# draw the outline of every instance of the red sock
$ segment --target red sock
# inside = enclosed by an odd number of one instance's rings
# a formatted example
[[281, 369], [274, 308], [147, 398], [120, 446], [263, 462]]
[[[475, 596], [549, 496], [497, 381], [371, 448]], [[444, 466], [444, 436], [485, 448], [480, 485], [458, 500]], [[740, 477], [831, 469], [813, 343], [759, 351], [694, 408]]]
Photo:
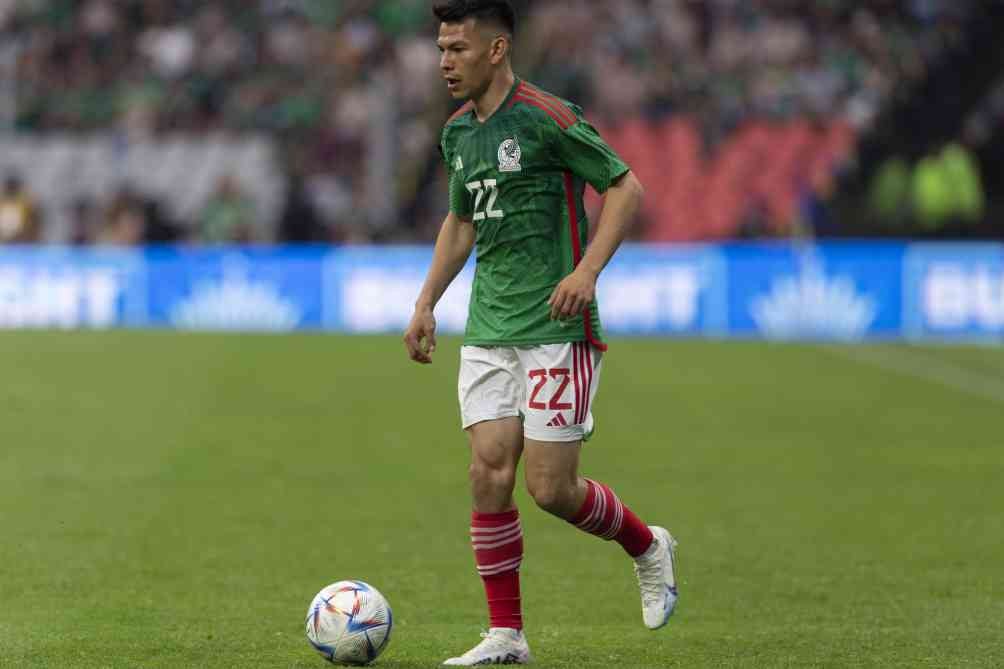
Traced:
[[570, 522], [580, 529], [603, 539], [617, 541], [631, 557], [638, 557], [650, 547], [654, 538], [649, 528], [627, 507], [622, 503], [610, 488], [600, 483], [587, 479], [587, 494], [582, 506]]
[[519, 570], [523, 554], [523, 541], [518, 509], [495, 514], [472, 512], [471, 535], [477, 569], [484, 583], [490, 617], [490, 627], [522, 629], [521, 603], [520, 599]]

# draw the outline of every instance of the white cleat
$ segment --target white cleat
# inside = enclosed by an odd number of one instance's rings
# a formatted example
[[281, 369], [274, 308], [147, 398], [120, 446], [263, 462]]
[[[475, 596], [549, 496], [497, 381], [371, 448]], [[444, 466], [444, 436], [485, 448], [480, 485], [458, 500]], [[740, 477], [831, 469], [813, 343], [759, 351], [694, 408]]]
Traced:
[[525, 637], [522, 631], [508, 628], [492, 628], [486, 633], [482, 633], [483, 640], [476, 646], [459, 657], [447, 659], [443, 664], [447, 666], [471, 666], [505, 664], [529, 664], [531, 660], [529, 648]]
[[645, 625], [650, 629], [657, 629], [665, 625], [673, 613], [677, 602], [677, 589], [675, 573], [675, 550], [677, 542], [665, 528], [650, 526], [655, 539], [651, 547], [642, 555], [635, 559], [635, 571], [638, 579], [641, 595], [643, 618]]

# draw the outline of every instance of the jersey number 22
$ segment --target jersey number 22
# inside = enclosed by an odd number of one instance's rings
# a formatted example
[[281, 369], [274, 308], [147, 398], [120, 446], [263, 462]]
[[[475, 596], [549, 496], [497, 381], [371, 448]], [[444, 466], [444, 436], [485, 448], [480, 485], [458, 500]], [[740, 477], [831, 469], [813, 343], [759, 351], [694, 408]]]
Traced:
[[[496, 179], [486, 179], [482, 181], [473, 181], [465, 184], [468, 191], [475, 196], [473, 221], [480, 221], [490, 218], [500, 219], [504, 217], [504, 212], [500, 209], [495, 208], [496, 201], [498, 194]], [[480, 210], [482, 203], [485, 203], [485, 210]]]

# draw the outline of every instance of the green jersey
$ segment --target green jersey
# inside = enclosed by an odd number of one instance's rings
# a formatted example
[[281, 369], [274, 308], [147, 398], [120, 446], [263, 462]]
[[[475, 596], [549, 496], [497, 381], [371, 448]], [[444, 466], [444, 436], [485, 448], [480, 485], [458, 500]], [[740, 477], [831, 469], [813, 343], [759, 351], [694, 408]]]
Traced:
[[588, 226], [582, 198], [586, 182], [602, 193], [630, 169], [582, 117], [582, 109], [517, 79], [505, 101], [484, 124], [473, 114], [473, 103], [466, 103], [447, 123], [442, 134], [441, 149], [449, 175], [450, 210], [460, 219], [471, 222], [476, 228], [476, 266], [464, 343], [483, 346], [548, 344], [587, 340], [605, 350], [595, 301], [583, 314], [565, 321], [551, 321], [548, 300], [557, 284], [578, 265], [588, 238]]

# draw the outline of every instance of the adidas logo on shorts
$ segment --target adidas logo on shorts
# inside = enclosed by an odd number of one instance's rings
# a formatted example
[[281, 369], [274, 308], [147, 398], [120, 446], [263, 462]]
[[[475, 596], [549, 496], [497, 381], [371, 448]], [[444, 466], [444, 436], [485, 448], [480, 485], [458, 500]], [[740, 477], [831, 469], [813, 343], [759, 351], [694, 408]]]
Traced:
[[548, 427], [563, 427], [568, 425], [566, 421], [561, 413], [557, 413], [546, 425]]

